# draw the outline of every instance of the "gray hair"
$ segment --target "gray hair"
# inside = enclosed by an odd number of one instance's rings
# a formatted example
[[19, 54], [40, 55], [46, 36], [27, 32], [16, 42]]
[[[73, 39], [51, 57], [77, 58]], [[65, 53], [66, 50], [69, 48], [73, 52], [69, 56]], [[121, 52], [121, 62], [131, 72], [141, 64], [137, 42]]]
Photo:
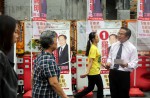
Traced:
[[44, 49], [48, 49], [50, 46], [51, 45], [54, 43], [54, 39], [57, 35], [58, 34], [54, 31], [46, 30], [47, 31], [43, 31], [40, 37], [40, 43], [42, 48]]

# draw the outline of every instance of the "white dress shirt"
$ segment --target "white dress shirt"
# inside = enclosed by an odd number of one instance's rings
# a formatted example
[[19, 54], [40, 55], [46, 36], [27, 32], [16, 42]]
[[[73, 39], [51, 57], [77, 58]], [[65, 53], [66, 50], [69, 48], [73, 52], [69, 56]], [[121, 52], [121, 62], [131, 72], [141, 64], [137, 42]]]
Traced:
[[[124, 67], [124, 68], [120, 66], [119, 67], [118, 71], [119, 70], [124, 71], [131, 71], [136, 68], [137, 68], [138, 64], [137, 65], [138, 61], [138, 55], [136, 47], [131, 43], [128, 41], [125, 42], [121, 44], [123, 44], [122, 49], [121, 59], [124, 60], [125, 63], [128, 63], [128, 67]], [[119, 41], [117, 42], [113, 44], [112, 44], [109, 54], [107, 61], [107, 62], [111, 63], [110, 69], [113, 69], [114, 65], [114, 59], [116, 59], [116, 56], [119, 49], [121, 43]]]

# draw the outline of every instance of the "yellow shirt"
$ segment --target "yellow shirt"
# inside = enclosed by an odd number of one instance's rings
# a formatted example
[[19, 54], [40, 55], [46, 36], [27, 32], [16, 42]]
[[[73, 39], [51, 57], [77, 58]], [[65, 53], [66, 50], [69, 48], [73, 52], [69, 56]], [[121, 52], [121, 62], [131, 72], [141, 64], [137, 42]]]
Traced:
[[100, 64], [101, 60], [100, 53], [98, 49], [95, 45], [92, 44], [90, 49], [88, 59], [93, 58], [94, 59], [90, 70], [89, 75], [95, 75], [100, 74]]

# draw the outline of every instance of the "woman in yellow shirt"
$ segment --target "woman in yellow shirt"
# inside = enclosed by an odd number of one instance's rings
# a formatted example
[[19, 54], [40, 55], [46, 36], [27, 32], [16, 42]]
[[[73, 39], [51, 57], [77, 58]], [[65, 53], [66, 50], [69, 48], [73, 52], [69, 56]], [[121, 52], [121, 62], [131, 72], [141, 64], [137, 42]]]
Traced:
[[88, 87], [86, 88], [81, 92], [78, 93], [73, 97], [77, 98], [81, 98], [93, 90], [95, 85], [95, 83], [98, 89], [97, 94], [97, 98], [103, 98], [103, 86], [102, 79], [100, 75], [100, 64], [101, 66], [100, 61], [101, 61], [100, 54], [100, 53], [97, 47], [97, 45], [99, 41], [98, 34], [97, 36], [96, 32], [91, 32], [89, 35], [89, 39], [87, 43], [86, 50], [86, 57], [87, 55], [89, 60], [87, 70], [85, 74], [80, 76], [81, 78], [85, 78], [87, 75], [88, 79]]

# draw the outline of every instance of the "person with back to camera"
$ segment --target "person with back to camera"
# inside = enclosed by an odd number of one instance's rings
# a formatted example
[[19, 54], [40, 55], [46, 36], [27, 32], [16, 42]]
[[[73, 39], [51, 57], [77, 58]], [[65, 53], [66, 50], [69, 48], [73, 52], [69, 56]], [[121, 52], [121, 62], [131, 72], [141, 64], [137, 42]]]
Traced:
[[43, 51], [38, 55], [34, 61], [33, 74], [32, 79], [32, 98], [65, 98], [69, 98], [64, 92], [59, 83], [60, 70], [59, 66], [57, 66], [54, 55], [53, 56], [53, 52], [57, 47], [57, 35], [55, 31], [53, 31], [47, 30], [42, 33], [40, 37], [40, 42], [41, 46], [43, 49]]
[[111, 47], [108, 58], [107, 63], [102, 65], [104, 65], [108, 70], [110, 68], [109, 76], [110, 90], [111, 94], [111, 98], [129, 98], [130, 82], [130, 72], [138, 66], [137, 61], [138, 63], [138, 56], [136, 47], [131, 43], [128, 41], [131, 35], [131, 30], [125, 27], [121, 27], [118, 34], [118, 42], [114, 43]]
[[97, 45], [99, 41], [98, 34], [97, 36], [96, 32], [91, 32], [89, 35], [89, 39], [87, 43], [86, 50], [86, 56], [88, 56], [88, 60], [89, 60], [87, 69], [86, 73], [80, 76], [81, 78], [85, 78], [87, 75], [88, 79], [88, 87], [86, 88], [82, 91], [78, 93], [73, 97], [77, 98], [81, 98], [93, 90], [95, 85], [95, 83], [98, 89], [97, 94], [97, 98], [103, 98], [103, 86], [102, 79], [100, 73], [100, 64], [101, 66], [100, 62], [101, 64], [100, 59], [101, 59], [100, 57], [100, 53], [97, 47]]
[[15, 42], [17, 42], [18, 35], [17, 30], [18, 30], [17, 25], [17, 21], [13, 18], [9, 16], [5, 15], [1, 15], [0, 18], [0, 98], [17, 98], [17, 76], [15, 72], [13, 67], [9, 61], [7, 55], [10, 51]]

